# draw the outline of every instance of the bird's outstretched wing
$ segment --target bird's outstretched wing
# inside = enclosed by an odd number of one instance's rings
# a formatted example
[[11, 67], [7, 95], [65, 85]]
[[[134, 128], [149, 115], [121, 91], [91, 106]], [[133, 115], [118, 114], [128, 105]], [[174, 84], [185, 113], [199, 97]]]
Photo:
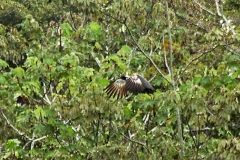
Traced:
[[153, 93], [155, 90], [152, 86], [146, 79], [141, 76], [137, 74], [133, 74], [132, 76], [128, 77], [124, 77], [124, 76], [111, 83], [104, 89], [109, 96], [112, 97], [110, 96], [116, 97], [117, 95], [117, 99], [121, 98], [126, 97], [128, 92], [135, 94], [135, 95], [141, 93]]
[[155, 92], [155, 88], [144, 78], [140, 75], [137, 75], [139, 79], [140, 79], [142, 84], [144, 87], [144, 91], [142, 92], [147, 93], [154, 93]]
[[127, 80], [121, 79], [117, 79], [116, 81], [112, 82], [104, 89], [109, 96], [112, 97], [110, 96], [116, 97], [117, 95], [117, 99], [122, 98], [126, 96], [127, 96], [126, 81]]
[[134, 75], [126, 79], [126, 89], [130, 92], [134, 94], [142, 93], [144, 91], [144, 87], [141, 80], [138, 76], [139, 75]]

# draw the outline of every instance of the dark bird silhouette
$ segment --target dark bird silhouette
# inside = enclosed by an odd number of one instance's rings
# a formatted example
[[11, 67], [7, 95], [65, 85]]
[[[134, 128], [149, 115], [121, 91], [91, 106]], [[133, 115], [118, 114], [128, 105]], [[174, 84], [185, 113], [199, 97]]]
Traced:
[[152, 93], [156, 90], [153, 87], [146, 79], [139, 75], [135, 73], [131, 76], [121, 76], [120, 79], [118, 79], [112, 82], [104, 89], [109, 96], [112, 97], [110, 96], [116, 97], [117, 95], [117, 99], [122, 98], [127, 96], [128, 92], [132, 93], [136, 95], [140, 93]]

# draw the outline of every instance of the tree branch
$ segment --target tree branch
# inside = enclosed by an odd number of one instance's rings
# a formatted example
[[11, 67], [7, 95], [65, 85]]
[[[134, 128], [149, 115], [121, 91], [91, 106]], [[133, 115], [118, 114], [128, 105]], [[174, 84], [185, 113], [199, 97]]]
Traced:
[[203, 6], [195, 0], [192, 1], [194, 2], [202, 9], [208, 13], [214, 16], [216, 15], [214, 13]]
[[129, 32], [130, 36], [132, 39], [134, 43], [143, 55], [152, 63], [154, 67], [163, 78], [164, 79], [172, 86], [174, 85], [166, 78], [166, 77], [157, 66], [150, 56], [147, 55], [139, 45], [135, 39], [127, 24], [126, 25], [127, 18], [123, 21], [118, 20], [120, 19], [115, 18], [112, 16], [103, 12], [100, 10], [101, 13], [112, 18], [113, 19], [118, 22], [125, 25], [128, 32]]
[[201, 53], [196, 57], [191, 59], [189, 62], [181, 72], [179, 75], [179, 79], [178, 77], [177, 82], [181, 77], [182, 75], [192, 63], [201, 57], [205, 54], [210, 52], [214, 50], [218, 47], [222, 45], [215, 45], [214, 47], [209, 50], [206, 51]]
[[176, 12], [175, 11], [176, 16], [181, 18], [191, 24], [199, 28], [200, 29], [201, 29], [206, 32], [208, 32], [208, 30], [202, 26], [200, 26], [200, 25], [195, 23], [188, 19], [180, 15]]
[[166, 78], [166, 77], [157, 66], [153, 60], [152, 59], [152, 58], [147, 55], [139, 45], [132, 34], [132, 33], [129, 28], [127, 24], [126, 23], [125, 21], [124, 24], [126, 27], [126, 28], [130, 35], [134, 43], [143, 55], [152, 63], [154, 67], [163, 78], [172, 86], [174, 85]]
[[234, 35], [235, 33], [235, 32], [233, 28], [234, 27], [230, 27], [230, 20], [226, 20], [228, 19], [220, 12], [219, 5], [218, 1], [220, 0], [215, 0], [216, 7], [218, 16], [222, 17], [226, 25], [226, 30], [228, 33], [230, 29]]
[[130, 138], [123, 133], [117, 132], [113, 130], [111, 131], [114, 133], [122, 135], [122, 136], [126, 139], [132, 142], [140, 145], [147, 149], [148, 152], [151, 153], [149, 149], [148, 148], [145, 143], [139, 141], [133, 140], [135, 139]]
[[24, 133], [20, 131], [12, 125], [4, 113], [1, 111], [2, 114], [8, 125], [14, 130], [21, 136], [23, 136], [29, 140], [30, 141], [31, 141], [33, 140]]
[[[169, 51], [170, 57], [170, 63], [169, 70], [170, 68], [171, 81], [173, 88], [174, 92], [176, 92], [176, 88], [175, 84], [173, 68], [173, 54], [172, 45], [171, 28], [169, 12], [168, 4], [168, 0], [165, 1], [166, 9], [166, 13], [168, 25], [168, 31], [170, 47]], [[182, 124], [180, 108], [178, 104], [180, 102], [175, 102], [176, 113], [177, 121], [177, 129], [178, 137], [180, 145], [180, 158], [181, 160], [184, 156], [184, 143], [182, 131]]]
[[164, 48], [163, 46], [164, 57], [165, 65], [167, 68], [169, 74], [171, 74], [171, 71], [169, 67], [166, 55], [166, 52], [164, 43], [165, 39], [164, 34], [163, 35], [163, 44]]
[[24, 133], [22, 132], [12, 125], [4, 113], [1, 111], [2, 115], [6, 121], [9, 126], [21, 136], [26, 137], [24, 138], [28, 139], [28, 142], [22, 147], [25, 148], [30, 142], [31, 144], [31, 149], [35, 148], [34, 147], [34, 143], [37, 141], [41, 141], [43, 139], [47, 138], [47, 135], [39, 138], [34, 139], [35, 135], [33, 133], [33, 137], [31, 138]]
[[175, 86], [175, 84], [173, 70], [173, 57], [172, 42], [171, 31], [170, 18], [169, 13], [168, 2], [167, 0], [165, 1], [166, 7], [166, 13], [168, 25], [168, 26], [167, 30], [168, 28], [169, 42], [170, 44], [169, 45], [170, 49], [169, 47], [170, 60], [169, 71], [170, 69], [171, 82], [174, 88]]

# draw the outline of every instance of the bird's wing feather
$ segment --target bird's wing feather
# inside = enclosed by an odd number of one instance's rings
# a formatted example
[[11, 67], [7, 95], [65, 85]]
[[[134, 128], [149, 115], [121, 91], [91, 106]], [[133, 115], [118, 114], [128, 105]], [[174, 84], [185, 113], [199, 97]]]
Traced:
[[140, 93], [144, 90], [144, 86], [142, 84], [141, 80], [139, 78], [135, 79], [134, 79], [130, 77], [128, 79], [127, 77], [126, 84], [126, 89], [130, 92], [134, 94], [136, 94]]
[[117, 96], [117, 99], [125, 97], [127, 94], [127, 92], [125, 84], [126, 84], [125, 80], [119, 79], [111, 83], [104, 89], [106, 92], [110, 97], [113, 96], [113, 98]]
[[141, 82], [145, 89], [151, 90], [153, 93], [155, 90], [151, 84], [144, 78], [142, 76], [138, 75], [138, 77], [141, 81]]
[[112, 95], [113, 99], [115, 97], [117, 97], [117, 99], [122, 98], [128, 95], [126, 94], [129, 92], [130, 92], [134, 94], [143, 93], [147, 92], [148, 93], [153, 93], [155, 90], [152, 86], [146, 79], [139, 75], [135, 74], [133, 76], [129, 77], [127, 77], [115, 80], [116, 81], [112, 82], [104, 89], [109, 96], [110, 98]]

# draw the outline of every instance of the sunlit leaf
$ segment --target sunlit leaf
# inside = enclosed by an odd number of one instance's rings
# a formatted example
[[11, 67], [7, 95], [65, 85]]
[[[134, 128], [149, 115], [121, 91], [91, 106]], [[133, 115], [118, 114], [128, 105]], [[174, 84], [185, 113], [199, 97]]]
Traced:
[[131, 50], [131, 48], [129, 46], [125, 45], [123, 46], [122, 47], [117, 53], [119, 56], [128, 56], [130, 54]]
[[91, 22], [89, 26], [92, 31], [96, 32], [100, 32], [100, 28], [101, 28], [99, 24], [95, 22]]
[[26, 67], [30, 67], [37, 66], [41, 63], [37, 57], [28, 57], [25, 62], [24, 65]]
[[70, 38], [73, 34], [74, 32], [72, 28], [69, 24], [70, 23], [63, 23], [61, 24], [62, 36], [63, 36], [67, 38]]
[[100, 50], [102, 49], [101, 45], [97, 42], [96, 41], [95, 46], [96, 48]]
[[0, 75], [0, 84], [2, 84], [3, 85], [8, 83], [6, 79], [3, 75]]
[[25, 75], [25, 72], [23, 68], [19, 67], [18, 67], [14, 69], [13, 72], [16, 77], [21, 78]]
[[36, 108], [33, 112], [35, 116], [37, 119], [37, 120], [41, 120], [39, 119], [45, 117], [45, 113], [41, 107], [40, 106], [36, 106]]
[[18, 145], [19, 147], [19, 145], [21, 142], [17, 139], [11, 139], [9, 140], [8, 140], [5, 146], [7, 150], [11, 151], [15, 150]]
[[4, 68], [9, 66], [7, 62], [1, 59], [0, 60], [0, 67], [4, 67]]

